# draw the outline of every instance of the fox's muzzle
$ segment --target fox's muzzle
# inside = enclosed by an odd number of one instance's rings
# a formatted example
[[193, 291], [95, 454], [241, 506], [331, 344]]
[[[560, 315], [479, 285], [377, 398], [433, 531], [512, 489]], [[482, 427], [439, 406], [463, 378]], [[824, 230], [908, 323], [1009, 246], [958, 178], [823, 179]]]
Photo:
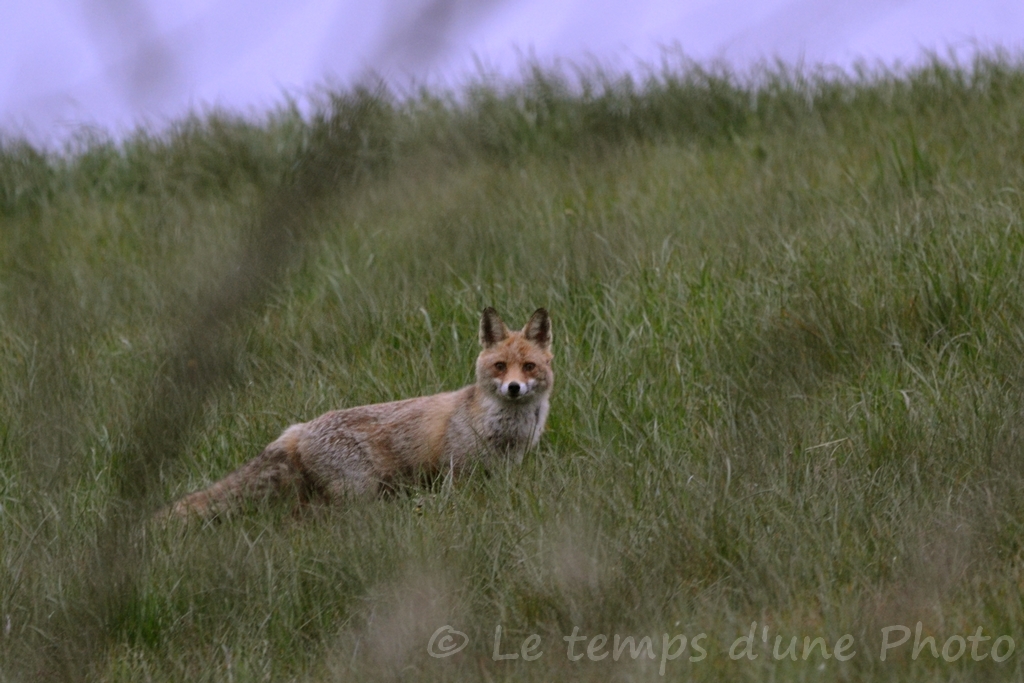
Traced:
[[529, 393], [530, 387], [528, 383], [515, 381], [510, 381], [501, 385], [499, 390], [502, 395], [514, 399], [519, 398]]

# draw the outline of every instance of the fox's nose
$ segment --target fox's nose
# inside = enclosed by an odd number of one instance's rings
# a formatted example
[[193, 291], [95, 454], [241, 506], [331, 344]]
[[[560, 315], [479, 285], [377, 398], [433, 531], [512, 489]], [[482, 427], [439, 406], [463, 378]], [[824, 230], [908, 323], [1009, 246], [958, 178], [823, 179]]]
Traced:
[[517, 382], [510, 382], [507, 390], [509, 395], [513, 397], [517, 397], [519, 395], [521, 387]]

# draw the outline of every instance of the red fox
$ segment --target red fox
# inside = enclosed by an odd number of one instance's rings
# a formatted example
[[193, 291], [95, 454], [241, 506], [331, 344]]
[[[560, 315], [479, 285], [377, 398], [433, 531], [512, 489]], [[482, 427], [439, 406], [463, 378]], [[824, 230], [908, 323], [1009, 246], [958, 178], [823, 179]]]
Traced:
[[520, 463], [526, 451], [537, 444], [549, 411], [549, 397], [553, 384], [550, 317], [544, 308], [537, 309], [521, 331], [509, 331], [494, 308], [487, 307], [482, 313], [478, 337], [482, 348], [476, 363], [476, 382], [457, 391], [328, 412], [308, 422], [290, 426], [259, 455], [208, 488], [179, 499], [168, 511], [170, 515], [185, 517], [192, 515], [210, 519], [232, 511], [247, 501], [291, 493], [304, 505], [313, 493], [333, 502], [350, 496], [382, 493], [401, 481], [417, 474], [458, 473], [476, 460], [484, 464], [502, 457]]

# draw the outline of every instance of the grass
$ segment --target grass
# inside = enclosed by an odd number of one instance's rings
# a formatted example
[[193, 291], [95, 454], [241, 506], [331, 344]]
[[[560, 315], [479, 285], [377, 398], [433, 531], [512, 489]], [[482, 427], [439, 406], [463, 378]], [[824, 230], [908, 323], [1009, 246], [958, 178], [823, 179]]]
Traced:
[[[87, 138], [59, 155], [7, 140], [0, 161], [0, 680], [650, 680], [713, 680], [1019, 680], [1024, 672], [1016, 650], [1004, 662], [951, 657], [967, 636], [1024, 638], [1024, 509], [1019, 445], [1024, 432], [1024, 65], [1009, 55], [989, 55], [968, 66], [933, 64], [905, 73], [830, 74], [768, 71], [746, 78], [684, 64], [638, 81], [595, 73], [572, 79], [536, 70], [522, 85], [476, 85], [455, 96], [425, 93], [403, 101], [378, 88], [325, 94], [311, 119], [285, 108], [256, 123], [218, 115], [184, 121], [163, 136], [141, 132], [121, 143]], [[157, 506], [213, 480], [253, 455], [285, 426], [331, 409], [452, 389], [471, 381], [479, 311], [488, 304], [518, 325], [541, 304], [555, 319], [556, 385], [548, 434], [522, 465], [395, 497], [314, 511], [300, 520], [276, 507], [203, 529], [158, 528], [145, 521]], [[914, 637], [879, 660], [884, 628], [918, 624], [941, 653], [913, 652]], [[468, 636], [469, 647], [449, 659], [428, 657], [430, 636], [446, 624]], [[805, 651], [804, 639], [824, 638], [829, 654], [848, 633], [847, 662]], [[516, 653], [531, 634], [540, 658], [493, 660], [496, 626], [501, 626], [500, 654]], [[580, 661], [569, 661], [566, 640], [578, 627]], [[797, 637], [796, 660], [772, 656], [782, 652]]]

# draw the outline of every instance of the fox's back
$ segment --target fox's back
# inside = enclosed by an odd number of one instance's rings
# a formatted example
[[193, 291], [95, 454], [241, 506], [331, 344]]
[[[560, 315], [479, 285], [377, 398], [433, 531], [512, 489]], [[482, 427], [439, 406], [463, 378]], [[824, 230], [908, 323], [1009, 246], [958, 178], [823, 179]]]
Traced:
[[302, 425], [297, 446], [302, 455], [305, 467], [313, 472], [326, 472], [340, 466], [346, 469], [357, 467], [373, 478], [385, 480], [417, 468], [429, 469], [437, 467], [445, 448], [450, 422], [466, 399], [470, 386], [460, 390], [384, 403], [360, 406], [328, 412]]

